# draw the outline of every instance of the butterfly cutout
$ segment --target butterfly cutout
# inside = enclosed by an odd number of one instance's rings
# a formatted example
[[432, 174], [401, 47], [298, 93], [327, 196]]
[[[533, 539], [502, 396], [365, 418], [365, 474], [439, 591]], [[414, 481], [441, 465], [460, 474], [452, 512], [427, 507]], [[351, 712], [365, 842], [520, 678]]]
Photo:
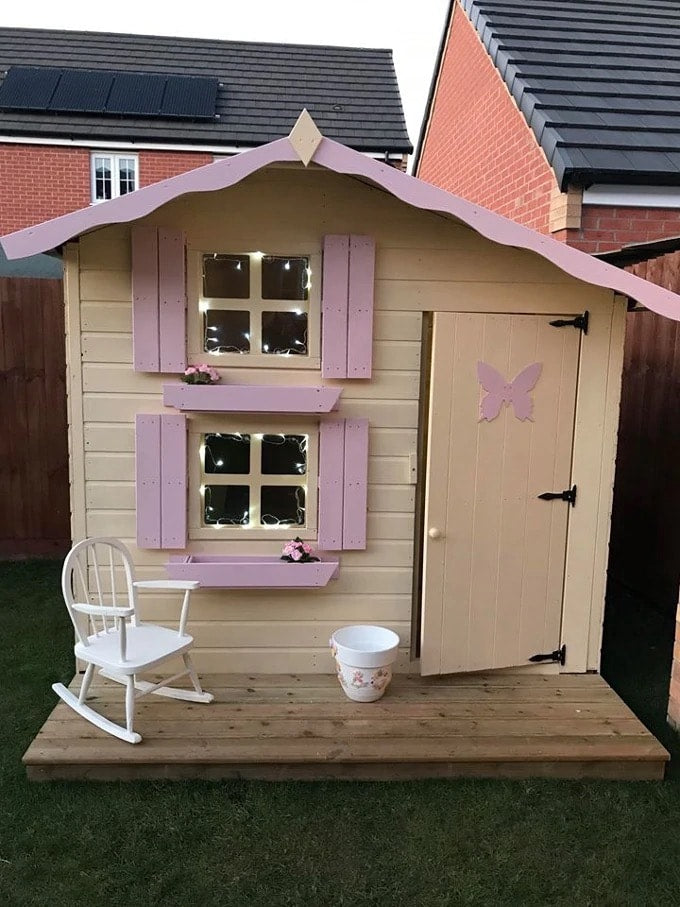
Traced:
[[542, 372], [542, 363], [534, 363], [524, 368], [509, 384], [497, 370], [488, 364], [480, 361], [477, 365], [477, 372], [479, 381], [486, 394], [483, 398], [480, 405], [480, 421], [492, 421], [498, 416], [503, 405], [512, 405], [516, 418], [522, 421], [532, 421], [533, 401], [530, 393], [535, 386]]

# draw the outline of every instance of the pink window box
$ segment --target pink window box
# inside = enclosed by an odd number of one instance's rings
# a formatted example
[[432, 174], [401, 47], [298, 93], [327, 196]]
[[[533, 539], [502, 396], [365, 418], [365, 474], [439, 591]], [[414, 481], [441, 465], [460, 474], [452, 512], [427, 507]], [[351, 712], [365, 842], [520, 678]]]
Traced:
[[192, 385], [184, 383], [164, 384], [163, 402], [167, 406], [171, 406], [184, 411], [268, 413], [282, 412], [287, 413], [326, 413], [336, 408], [342, 388], [318, 386], [303, 387], [297, 386], [270, 386], [217, 384], [213, 385]]
[[194, 555], [171, 557], [166, 567], [169, 578], [175, 580], [195, 580], [200, 582], [202, 587], [223, 588], [307, 588], [325, 586], [337, 574], [339, 563], [336, 559], [300, 564], [283, 561], [276, 555], [264, 556], [219, 556], [198, 554]]

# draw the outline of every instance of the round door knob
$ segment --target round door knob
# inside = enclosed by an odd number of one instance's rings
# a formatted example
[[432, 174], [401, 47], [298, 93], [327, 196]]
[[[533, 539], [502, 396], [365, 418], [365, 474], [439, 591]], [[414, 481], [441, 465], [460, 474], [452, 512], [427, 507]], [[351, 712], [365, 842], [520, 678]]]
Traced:
[[436, 540], [442, 538], [443, 535], [442, 530], [436, 527], [433, 527], [428, 530], [428, 535], [430, 539]]

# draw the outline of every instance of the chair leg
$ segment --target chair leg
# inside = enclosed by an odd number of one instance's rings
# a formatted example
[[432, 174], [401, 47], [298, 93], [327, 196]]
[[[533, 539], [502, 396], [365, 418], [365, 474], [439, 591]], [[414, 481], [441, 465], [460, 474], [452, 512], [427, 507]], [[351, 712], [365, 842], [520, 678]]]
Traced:
[[184, 664], [193, 686], [197, 694], [203, 695], [203, 691], [197, 674], [194, 667], [193, 662], [189, 654], [190, 653], [184, 653], [182, 657]]
[[79, 703], [81, 704], [85, 701], [93, 676], [95, 667], [93, 663], [88, 663], [81, 685], [78, 698]]
[[127, 675], [126, 680], [125, 711], [126, 711], [126, 726], [128, 733], [132, 734], [133, 732], [134, 709], [135, 697], [135, 680], [134, 675]]

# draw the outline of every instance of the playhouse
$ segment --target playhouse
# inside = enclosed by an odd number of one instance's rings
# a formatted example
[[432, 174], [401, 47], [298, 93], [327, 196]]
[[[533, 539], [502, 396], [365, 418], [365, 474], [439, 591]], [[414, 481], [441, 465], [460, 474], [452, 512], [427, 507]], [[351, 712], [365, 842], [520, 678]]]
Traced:
[[[65, 263], [73, 539], [117, 535], [131, 548], [141, 580], [166, 575], [200, 581], [189, 618], [197, 667], [203, 674], [330, 674], [329, 636], [341, 624], [365, 622], [389, 627], [401, 637], [397, 671], [425, 677], [491, 671], [571, 675], [598, 671], [626, 304], [630, 298], [668, 317], [680, 317], [680, 301], [675, 295], [322, 137], [304, 112], [289, 137], [6, 237], [1, 241], [10, 259], [61, 247]], [[322, 560], [304, 565], [280, 561], [282, 547], [295, 536], [313, 545]], [[176, 616], [164, 597], [149, 595], [143, 601], [144, 615], [161, 623]], [[186, 369], [204, 364], [218, 371], [219, 383], [193, 386], [181, 380]]]

